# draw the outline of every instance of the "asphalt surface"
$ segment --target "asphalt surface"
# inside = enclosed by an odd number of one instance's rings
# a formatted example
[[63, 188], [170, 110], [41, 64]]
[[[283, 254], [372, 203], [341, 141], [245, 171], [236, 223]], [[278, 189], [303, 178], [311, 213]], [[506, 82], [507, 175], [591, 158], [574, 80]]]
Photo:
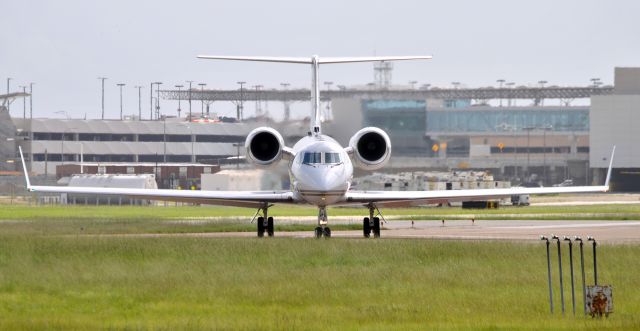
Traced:
[[[560, 220], [556, 221], [550, 220], [537, 221], [533, 220], [477, 220], [473, 222], [469, 220], [450, 220], [443, 223], [439, 221], [414, 221], [392, 221], [384, 223], [381, 238], [410, 238], [464, 240], [483, 240], [538, 241], [541, 235], [550, 236], [554, 234], [558, 236], [581, 236], [585, 241], [588, 236], [593, 236], [599, 243], [640, 243], [640, 221], [634, 221]], [[225, 233], [190, 233], [168, 234], [141, 234], [119, 235], [117, 236], [146, 237], [181, 236], [188, 237], [256, 237], [255, 232], [227, 232]], [[294, 232], [276, 232], [275, 237], [310, 238], [314, 236], [313, 231], [298, 231]], [[332, 231], [332, 237], [343, 238], [363, 238], [362, 231]]]

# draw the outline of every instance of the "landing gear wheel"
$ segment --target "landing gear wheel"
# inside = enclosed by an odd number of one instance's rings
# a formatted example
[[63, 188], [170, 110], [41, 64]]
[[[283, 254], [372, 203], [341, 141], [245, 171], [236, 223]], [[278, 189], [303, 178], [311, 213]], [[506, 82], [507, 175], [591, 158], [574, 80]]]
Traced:
[[374, 238], [379, 238], [380, 236], [380, 220], [378, 217], [374, 217], [373, 220], [373, 228]]
[[323, 234], [323, 229], [320, 227], [316, 227], [315, 230], [315, 237], [317, 238], [321, 238]]
[[267, 222], [267, 226], [266, 230], [269, 237], [273, 237], [274, 235], [274, 222], [273, 217], [268, 217]]
[[365, 238], [369, 238], [371, 233], [370, 220], [367, 216], [363, 220], [363, 233]]
[[330, 238], [331, 236], [331, 229], [329, 227], [325, 227], [323, 233], [323, 234], [325, 237], [326, 238]]
[[257, 222], [257, 231], [258, 237], [263, 237], [264, 235], [265, 230], [264, 223], [264, 217], [258, 217]]

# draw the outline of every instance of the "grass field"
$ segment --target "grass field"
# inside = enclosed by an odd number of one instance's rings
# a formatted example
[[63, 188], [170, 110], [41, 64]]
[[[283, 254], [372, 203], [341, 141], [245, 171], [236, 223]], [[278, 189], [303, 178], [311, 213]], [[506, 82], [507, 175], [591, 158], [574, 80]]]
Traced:
[[[607, 321], [549, 314], [546, 281], [546, 264], [543, 245], [495, 242], [407, 240], [223, 239], [186, 238], [110, 238], [23, 236], [1, 236], [0, 246], [0, 328], [10, 330], [53, 329], [344, 329], [372, 330], [385, 329], [407, 330], [440, 329], [637, 329], [640, 324], [640, 292], [638, 285], [640, 266], [637, 262], [640, 246], [602, 246], [599, 252], [601, 282], [614, 284], [615, 312]], [[565, 297], [570, 308], [568, 277], [565, 277]]]
[[[640, 262], [640, 245], [602, 245], [598, 252], [600, 282], [614, 285], [615, 312], [608, 320], [593, 320], [571, 315], [567, 249], [564, 256], [566, 316], [549, 314], [544, 244], [474, 241], [332, 239], [159, 237], [84, 236], [85, 233], [127, 233], [225, 231], [239, 225], [253, 232], [254, 224], [226, 221], [226, 217], [251, 217], [253, 211], [235, 208], [163, 207], [3, 207], [0, 211], [0, 330], [59, 329], [163, 329], [167, 330], [220, 329], [350, 329], [354, 330], [495, 329], [640, 329]], [[575, 213], [594, 212], [612, 213], [629, 218], [640, 211], [635, 205], [581, 206]], [[513, 208], [513, 213], [533, 214], [558, 213], [572, 209], [565, 207]], [[283, 215], [315, 215], [314, 209], [300, 208], [277, 209], [271, 211]], [[175, 219], [221, 217], [215, 222], [175, 223]], [[331, 215], [361, 215], [362, 209], [333, 209]], [[560, 310], [556, 270], [554, 266], [555, 303]], [[442, 208], [437, 210], [466, 214], [460, 209]], [[402, 210], [408, 215], [433, 209]], [[587, 254], [587, 269], [591, 268], [591, 254]]]

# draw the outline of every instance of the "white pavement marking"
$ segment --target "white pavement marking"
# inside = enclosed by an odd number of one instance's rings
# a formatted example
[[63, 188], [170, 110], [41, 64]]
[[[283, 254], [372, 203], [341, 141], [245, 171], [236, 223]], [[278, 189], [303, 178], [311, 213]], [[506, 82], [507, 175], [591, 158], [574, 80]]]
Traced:
[[542, 225], [511, 226], [507, 226], [491, 227], [497, 229], [542, 229], [565, 228], [584, 228], [605, 227], [628, 226], [640, 226], [640, 222], [607, 222], [605, 223], [588, 223], [566, 224]]

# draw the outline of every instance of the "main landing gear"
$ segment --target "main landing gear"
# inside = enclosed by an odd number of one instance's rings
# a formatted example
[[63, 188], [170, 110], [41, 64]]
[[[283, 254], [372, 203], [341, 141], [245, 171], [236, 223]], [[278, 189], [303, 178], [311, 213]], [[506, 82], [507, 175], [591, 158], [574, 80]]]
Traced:
[[326, 208], [324, 207], [320, 207], [319, 209], [318, 220], [318, 225], [315, 229], [315, 236], [316, 238], [320, 238], [324, 236], [326, 238], [330, 238], [331, 236], [331, 229], [326, 225], [328, 224], [327, 217]]
[[[268, 208], [271, 206], [265, 206], [261, 208], [263, 216], [257, 218], [257, 233], [258, 237], [264, 237], [265, 231], [269, 237], [274, 237], [274, 221], [273, 217], [268, 217]], [[256, 215], [260, 212], [260, 208], [256, 214]]]
[[375, 238], [379, 238], [381, 233], [380, 226], [380, 217], [374, 217], [374, 211], [377, 209], [373, 204], [368, 205], [369, 213], [369, 217], [365, 217], [363, 220], [363, 233], [365, 238], [370, 238], [372, 232], [374, 237]]

